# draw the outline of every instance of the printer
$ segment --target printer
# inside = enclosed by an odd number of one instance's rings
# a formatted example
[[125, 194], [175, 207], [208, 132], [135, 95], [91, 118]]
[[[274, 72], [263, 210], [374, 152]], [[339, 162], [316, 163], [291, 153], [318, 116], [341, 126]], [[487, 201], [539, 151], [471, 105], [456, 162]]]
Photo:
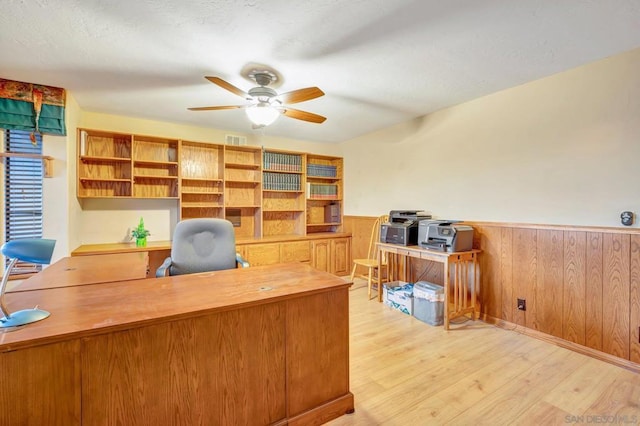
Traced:
[[466, 225], [462, 225], [458, 223], [460, 221], [432, 220], [421, 220], [418, 226], [418, 243], [421, 247], [431, 249], [448, 252], [454, 252], [467, 251], [472, 249], [473, 241], [473, 227]]
[[416, 245], [418, 238], [418, 225], [421, 220], [431, 219], [431, 215], [423, 211], [417, 210], [392, 210], [389, 215], [389, 222], [381, 224], [380, 235], [380, 242], [396, 244], [407, 246], [408, 245]]

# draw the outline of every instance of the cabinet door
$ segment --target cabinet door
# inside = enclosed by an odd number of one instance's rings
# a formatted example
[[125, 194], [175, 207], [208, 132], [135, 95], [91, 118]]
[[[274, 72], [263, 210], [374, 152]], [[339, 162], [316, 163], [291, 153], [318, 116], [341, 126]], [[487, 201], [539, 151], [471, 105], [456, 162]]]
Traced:
[[330, 258], [331, 260], [330, 251], [330, 240], [316, 240], [312, 242], [312, 266], [317, 269], [328, 272], [330, 271]]
[[259, 266], [280, 263], [280, 253], [279, 244], [275, 243], [267, 244], [246, 245], [244, 250], [245, 258], [251, 266]]
[[351, 249], [351, 242], [350, 238], [339, 238], [331, 240], [331, 268], [330, 272], [336, 275], [340, 276], [349, 274], [351, 265], [350, 257]]
[[297, 262], [309, 262], [311, 257], [310, 249], [310, 245], [308, 241], [301, 241], [297, 242], [286, 242], [280, 243], [280, 259], [282, 263], [299, 261]]

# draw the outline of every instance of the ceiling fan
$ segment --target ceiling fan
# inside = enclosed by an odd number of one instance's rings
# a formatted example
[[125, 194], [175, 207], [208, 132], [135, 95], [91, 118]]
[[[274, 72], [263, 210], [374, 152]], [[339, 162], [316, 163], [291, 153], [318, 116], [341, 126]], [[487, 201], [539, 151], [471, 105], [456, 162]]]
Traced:
[[273, 89], [268, 86], [277, 80], [276, 74], [267, 70], [254, 70], [247, 75], [259, 85], [246, 92], [218, 77], [205, 76], [207, 80], [249, 101], [248, 105], [212, 106], [187, 108], [192, 111], [202, 111], [236, 109], [244, 109], [255, 127], [260, 128], [273, 123], [281, 114], [291, 118], [314, 123], [321, 123], [325, 121], [326, 117], [306, 111], [290, 108], [285, 104], [294, 104], [314, 99], [324, 95], [323, 91], [316, 87], [310, 87], [279, 94]]

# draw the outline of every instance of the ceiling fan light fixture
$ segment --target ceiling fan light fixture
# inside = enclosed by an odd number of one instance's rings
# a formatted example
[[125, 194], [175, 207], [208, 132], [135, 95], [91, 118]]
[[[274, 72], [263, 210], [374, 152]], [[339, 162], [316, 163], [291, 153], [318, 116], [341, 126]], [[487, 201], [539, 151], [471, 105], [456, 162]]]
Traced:
[[246, 108], [246, 113], [249, 119], [254, 125], [259, 126], [266, 126], [270, 125], [276, 121], [280, 114], [278, 110], [272, 107], [269, 103], [265, 102], [259, 102], [258, 104], [250, 106]]

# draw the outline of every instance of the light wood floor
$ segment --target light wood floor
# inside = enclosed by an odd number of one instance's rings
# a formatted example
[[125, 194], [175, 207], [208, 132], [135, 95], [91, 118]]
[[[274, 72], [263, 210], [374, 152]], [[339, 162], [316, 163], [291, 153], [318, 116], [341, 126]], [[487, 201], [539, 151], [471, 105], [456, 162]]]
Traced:
[[335, 419], [328, 425], [478, 425], [627, 424], [638, 424], [640, 420], [640, 376], [627, 370], [518, 333], [481, 322], [467, 322], [455, 325], [446, 333], [442, 327], [433, 327], [412, 317], [390, 309], [374, 300], [368, 301], [364, 281], [357, 280], [350, 292], [350, 386], [355, 398], [355, 413]]

